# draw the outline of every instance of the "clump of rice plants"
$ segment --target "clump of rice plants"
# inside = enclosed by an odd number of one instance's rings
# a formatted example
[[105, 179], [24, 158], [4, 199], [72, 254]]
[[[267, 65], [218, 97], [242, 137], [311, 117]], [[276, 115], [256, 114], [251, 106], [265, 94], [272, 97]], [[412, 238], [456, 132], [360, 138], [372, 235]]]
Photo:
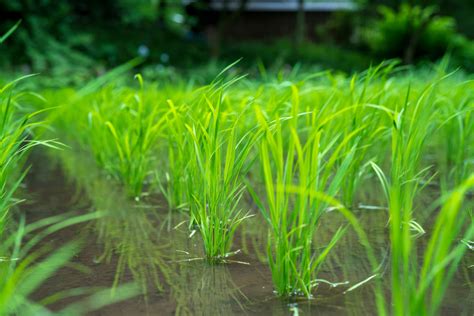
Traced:
[[[169, 209], [178, 209], [189, 208], [188, 197], [188, 188], [187, 183], [189, 180], [189, 175], [187, 171], [190, 160], [186, 158], [192, 156], [193, 147], [187, 143], [191, 140], [186, 125], [186, 118], [189, 118], [189, 108], [186, 106], [176, 106], [172, 100], [168, 100], [169, 109], [166, 124], [167, 132], [165, 136], [168, 144], [167, 149], [167, 167], [165, 172], [157, 181], [160, 186], [162, 192], [167, 200]], [[159, 170], [156, 174], [159, 178]]]
[[[419, 273], [411, 272], [412, 284], [418, 278], [417, 289], [410, 293], [413, 295], [410, 304], [410, 309], [413, 314], [419, 314], [434, 315], [438, 313], [449, 284], [458, 268], [459, 264], [465, 253], [469, 248], [469, 244], [474, 236], [474, 223], [468, 219], [469, 213], [467, 208], [463, 204], [466, 194], [474, 188], [474, 174], [471, 175], [446, 196], [441, 199], [442, 206], [437, 216], [431, 233], [431, 237], [423, 254], [423, 264]], [[465, 223], [468, 222], [467, 228]]]
[[158, 139], [165, 123], [165, 118], [162, 114], [159, 106], [145, 106], [145, 97], [143, 91], [143, 81], [141, 75], [136, 76], [140, 84], [140, 91], [136, 93], [126, 93], [119, 106], [114, 98], [105, 98], [95, 105], [88, 118], [91, 137], [92, 148], [100, 165], [124, 185], [129, 196], [139, 199], [143, 191], [146, 180], [151, 176], [153, 167], [156, 162], [153, 158], [153, 151], [157, 149]]
[[[191, 173], [187, 169], [194, 168], [192, 164], [196, 149], [195, 144], [194, 132], [189, 130], [190, 126], [194, 128], [199, 125], [203, 126], [211, 124], [209, 120], [210, 116], [220, 121], [217, 125], [220, 134], [231, 135], [226, 129], [234, 128], [235, 137], [242, 135], [251, 128], [247, 128], [250, 116], [246, 115], [250, 102], [246, 88], [240, 93], [240, 89], [230, 89], [232, 85], [243, 78], [235, 78], [225, 82], [222, 77], [226, 70], [232, 66], [232, 64], [219, 74], [210, 85], [195, 89], [188, 89], [181, 95], [174, 89], [171, 94], [172, 98], [167, 100], [165, 136], [168, 145], [166, 148], [167, 156], [164, 163], [167, 167], [164, 173], [161, 167], [156, 173], [158, 184], [168, 203], [169, 209], [185, 209], [189, 210], [192, 199], [188, 185], [192, 182]], [[201, 128], [197, 128], [197, 133], [201, 136]], [[225, 142], [227, 136], [218, 137]], [[225, 89], [230, 91], [227, 93], [223, 93]], [[217, 113], [215, 108], [218, 102]]]
[[7, 218], [8, 211], [13, 204], [15, 204], [14, 195], [25, 175], [25, 171], [22, 171], [25, 157], [31, 148], [37, 145], [43, 145], [55, 148], [59, 144], [54, 141], [40, 141], [34, 138], [34, 129], [43, 123], [35, 118], [43, 111], [38, 111], [27, 114], [19, 114], [18, 108], [21, 100], [30, 97], [28, 93], [24, 92], [15, 92], [15, 87], [17, 83], [30, 76], [26, 76], [15, 80], [7, 84], [0, 89], [0, 211], [1, 225], [0, 232], [2, 232], [4, 223]]
[[[16, 84], [24, 78], [20, 78], [7, 84], [0, 89], [0, 227], [1, 249], [1, 264], [3, 267], [4, 277], [2, 277], [2, 282], [13, 282], [9, 274], [9, 269], [4, 269], [7, 264], [15, 265], [16, 257], [15, 249], [4, 240], [8, 238], [7, 224], [10, 218], [9, 213], [12, 206], [18, 201], [14, 199], [14, 195], [23, 180], [25, 173], [22, 169], [22, 163], [26, 154], [38, 142], [32, 139], [28, 139], [29, 134], [34, 127], [39, 124], [31, 120], [36, 114], [26, 115], [20, 115], [17, 110], [19, 100], [23, 94], [16, 93], [14, 89]], [[15, 271], [12, 267], [11, 271]]]
[[[66, 264], [78, 250], [79, 242], [73, 241], [53, 250], [50, 245], [40, 245], [45, 237], [65, 227], [98, 218], [94, 213], [70, 218], [70, 214], [63, 214], [41, 220], [27, 225], [22, 215], [16, 223], [10, 213], [12, 208], [21, 201], [15, 198], [15, 194], [26, 174], [24, 166], [25, 159], [34, 145], [42, 145], [57, 149], [58, 144], [54, 141], [38, 141], [34, 131], [44, 123], [36, 119], [41, 112], [21, 113], [21, 101], [32, 97], [28, 92], [15, 91], [15, 85], [28, 76], [13, 81], [0, 88], [0, 311], [0, 315], [39, 314], [50, 313], [45, 306], [46, 302], [37, 303], [31, 300], [30, 296], [60, 268]], [[87, 296], [96, 290], [79, 289], [77, 292]], [[50, 303], [61, 298], [60, 294], [55, 298], [46, 298]], [[117, 300], [119, 297], [103, 300], [104, 304]], [[122, 298], [133, 296], [135, 292], [129, 291]], [[83, 312], [92, 308], [83, 306]], [[70, 306], [72, 312], [78, 308]]]
[[474, 85], [472, 81], [464, 81], [460, 83], [454, 82], [447, 83], [451, 85], [455, 84], [457, 89], [446, 95], [442, 94], [438, 99], [446, 105], [439, 109], [440, 121], [437, 128], [440, 134], [440, 145], [443, 149], [438, 154], [442, 156], [440, 160], [441, 162], [439, 166], [441, 174], [440, 183], [443, 191], [447, 191], [461, 184], [474, 170], [474, 163], [473, 159], [474, 155], [473, 148], [469, 144], [474, 143], [474, 116], [473, 97]]
[[26, 233], [32, 231], [40, 225], [34, 224], [27, 227], [23, 220], [19, 223], [19, 227], [8, 236], [3, 232], [1, 236], [0, 251], [1, 255], [0, 270], [0, 313], [3, 315], [32, 313], [36, 313], [47, 310], [43, 306], [30, 300], [29, 296], [58, 269], [65, 264], [74, 254], [77, 250], [77, 243], [70, 243], [56, 250], [41, 261], [38, 260], [40, 256], [45, 255], [49, 249], [45, 247], [38, 251], [30, 253], [23, 246], [23, 239]]
[[[372, 154], [371, 150], [374, 143], [383, 146], [385, 141], [384, 128], [381, 115], [371, 107], [375, 104], [378, 104], [384, 96], [385, 86], [388, 80], [388, 75], [395, 67], [396, 63], [391, 62], [387, 64], [383, 63], [360, 74], [354, 74], [349, 83], [349, 87], [350, 97], [345, 101], [351, 103], [341, 103], [342, 108], [349, 110], [344, 113], [344, 123], [340, 124], [347, 134], [363, 125], [365, 128], [361, 130], [359, 134], [348, 142], [346, 146], [350, 148], [356, 145], [358, 149], [353, 159], [347, 175], [341, 185], [342, 196], [342, 200], [347, 207], [353, 208], [357, 192], [361, 184], [363, 176], [368, 166], [367, 159], [367, 155]], [[328, 106], [335, 106], [331, 104]]]
[[[326, 257], [343, 234], [344, 230], [342, 227], [335, 233], [331, 241], [321, 250], [316, 251], [312, 241], [319, 228], [320, 220], [329, 205], [310, 193], [321, 192], [330, 197], [336, 196], [344, 179], [348, 172], [356, 152], [356, 146], [347, 149], [346, 145], [361, 131], [362, 126], [347, 135], [340, 133], [326, 135], [325, 120], [320, 120], [316, 112], [303, 114], [310, 116], [310, 125], [302, 127], [298, 125], [299, 110], [298, 89], [293, 87], [293, 99], [291, 116], [287, 119], [281, 118], [269, 121], [261, 111], [257, 110], [257, 115], [264, 132], [259, 150], [265, 189], [264, 199], [260, 199], [253, 193], [256, 200], [270, 226], [269, 232], [268, 257], [274, 285], [277, 293], [281, 296], [303, 295], [311, 298], [313, 290], [317, 285], [317, 274]], [[337, 159], [343, 160], [341, 164], [335, 169]]]
[[[464, 194], [472, 184], [472, 178], [469, 179], [450, 195], [436, 217], [435, 225], [424, 254], [421, 272], [418, 268], [416, 244], [416, 237], [426, 232], [416, 220], [416, 198], [419, 194], [428, 168], [421, 169], [420, 165], [425, 151], [425, 145], [435, 126], [437, 112], [431, 109], [437, 102], [435, 92], [437, 81], [427, 86], [416, 99], [410, 99], [410, 90], [409, 88], [404, 102], [393, 110], [385, 109], [392, 121], [391, 134], [391, 154], [390, 177], [386, 177], [382, 170], [376, 164], [371, 163], [381, 183], [387, 199], [390, 218], [391, 284], [393, 315], [415, 315], [436, 314], [447, 286], [466, 248], [463, 244], [455, 245], [455, 240], [463, 228], [467, 213], [460, 210]], [[474, 229], [473, 225], [465, 231], [469, 239]]]
[[411, 270], [410, 256], [413, 246], [412, 231], [423, 232], [422, 228], [413, 220], [414, 200], [420, 188], [420, 181], [424, 171], [419, 169], [419, 164], [422, 157], [425, 141], [433, 125], [433, 112], [428, 109], [431, 103], [433, 87], [429, 86], [415, 102], [410, 101], [410, 90], [408, 89], [404, 103], [393, 111], [387, 109], [387, 113], [391, 115], [392, 121], [391, 170], [390, 179], [386, 178], [381, 169], [373, 163], [372, 165], [382, 184], [389, 205], [390, 223], [390, 231], [392, 267], [392, 299], [395, 303], [395, 314], [403, 314], [403, 310], [409, 306], [409, 297], [406, 287], [410, 284], [412, 271]]
[[241, 222], [250, 216], [239, 208], [239, 201], [242, 196], [244, 188], [242, 177], [248, 168], [248, 156], [258, 134], [250, 131], [240, 135], [238, 127], [241, 117], [236, 113], [225, 113], [222, 109], [222, 92], [218, 92], [217, 97], [208, 99], [204, 97], [204, 106], [208, 107], [202, 121], [195, 121], [185, 125], [190, 139], [187, 143], [189, 147], [190, 159], [187, 170], [188, 174], [188, 198], [192, 220], [197, 226], [201, 235], [208, 261], [213, 262], [225, 261], [230, 254], [234, 233]]
[[[67, 245], [60, 249], [37, 265], [31, 263], [42, 254], [26, 252], [22, 246], [22, 240], [27, 230], [34, 228], [34, 226], [26, 226], [22, 217], [17, 229], [14, 228], [9, 212], [13, 205], [20, 201], [14, 199], [14, 195], [23, 180], [26, 171], [22, 171], [24, 159], [31, 148], [40, 142], [31, 137], [33, 129], [41, 123], [34, 121], [34, 117], [39, 113], [25, 114], [21, 115], [18, 110], [20, 100], [26, 97], [28, 93], [16, 92], [15, 88], [18, 82], [29, 76], [25, 76], [10, 82], [0, 88], [0, 314], [4, 315], [11, 314], [19, 314], [43, 309], [38, 305], [30, 301], [27, 297], [57, 269], [65, 263], [73, 255], [75, 246], [74, 244]], [[5, 34], [0, 37], [0, 44], [18, 28], [19, 22]], [[42, 226], [36, 224], [36, 228]]]

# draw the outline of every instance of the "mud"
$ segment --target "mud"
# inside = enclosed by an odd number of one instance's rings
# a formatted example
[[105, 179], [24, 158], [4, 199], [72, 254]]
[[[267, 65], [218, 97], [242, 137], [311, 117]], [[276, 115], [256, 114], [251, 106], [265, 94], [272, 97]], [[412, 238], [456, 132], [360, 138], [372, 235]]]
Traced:
[[[348, 232], [318, 277], [333, 282], [348, 282], [335, 288], [321, 282], [312, 300], [296, 299], [289, 301], [278, 299], [273, 291], [270, 271], [261, 254], [265, 254], [265, 230], [260, 226], [258, 217], [250, 220], [238, 231], [233, 247], [242, 251], [231, 258], [232, 262], [211, 267], [201, 259], [203, 254], [197, 233], [189, 239], [189, 230], [183, 225], [173, 228], [187, 218], [180, 213], [170, 214], [165, 208], [151, 207], [146, 211], [132, 211], [138, 216], [152, 223], [153, 230], [141, 229], [152, 242], [143, 244], [137, 239], [127, 239], [130, 247], [105, 249], [104, 243], [99, 241], [98, 227], [110, 227], [111, 223], [107, 218], [101, 219], [103, 226], [93, 223], [81, 224], [64, 229], [43, 241], [58, 247], [73, 239], [80, 238], [83, 242], [82, 248], [74, 257], [71, 265], [61, 269], [34, 294], [34, 299], [40, 299], [71, 288], [88, 287], [113, 287], [122, 251], [129, 251], [128, 256], [141, 256], [136, 261], [145, 267], [142, 275], [148, 280], [140, 280], [148, 292], [89, 313], [89, 315], [172, 315], [176, 314], [209, 315], [302, 315], [376, 315], [372, 282], [368, 282], [354, 291], [344, 293], [348, 288], [370, 276], [371, 272], [365, 253], [354, 232]], [[87, 193], [67, 180], [59, 165], [52, 162], [45, 167], [43, 156], [41, 166], [33, 161], [33, 166], [26, 182], [25, 193], [30, 201], [22, 207], [29, 221], [67, 212], [85, 213], [95, 209], [94, 203]], [[474, 297], [472, 284], [474, 268], [463, 268], [453, 281], [442, 309], [442, 315], [474, 315]], [[386, 216], [383, 211], [368, 211], [360, 215], [379, 259], [388, 263]], [[336, 214], [330, 214], [322, 225], [321, 236], [316, 237], [322, 244], [344, 221]], [[59, 301], [47, 306], [52, 310], [60, 310], [72, 302], [82, 301], [84, 295]], [[125, 267], [119, 283], [124, 284], [136, 280], [137, 275]], [[147, 271], [156, 269], [157, 280], [162, 289], [158, 290]], [[118, 220], [116, 230], [108, 232], [117, 236], [126, 231]], [[474, 262], [471, 254], [464, 259], [464, 266]], [[385, 271], [386, 286], [389, 286], [389, 271]], [[134, 208], [117, 201], [120, 208]], [[104, 251], [108, 252], [108, 259], [98, 260], [103, 256]], [[156, 260], [157, 264], [147, 264], [147, 260]]]

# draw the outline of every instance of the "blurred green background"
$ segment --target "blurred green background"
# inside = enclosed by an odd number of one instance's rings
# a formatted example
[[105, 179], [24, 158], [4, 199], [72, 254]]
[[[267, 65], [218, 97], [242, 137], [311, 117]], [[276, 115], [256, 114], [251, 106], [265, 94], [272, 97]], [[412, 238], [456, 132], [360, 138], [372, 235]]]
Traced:
[[335, 0], [331, 1], [311, 0], [107, 0], [100, 1], [86, 0], [76, 1], [40, 0], [0, 0], [0, 33], [4, 33], [21, 19], [21, 25], [0, 49], [0, 68], [2, 73], [20, 73], [41, 72], [45, 77], [44, 83], [53, 86], [69, 84], [76, 85], [99, 75], [111, 68], [137, 57], [142, 59], [140, 67], [145, 76], [157, 78], [199, 71], [212, 73], [214, 69], [243, 57], [241, 64], [248, 72], [297, 67], [329, 68], [348, 72], [357, 71], [385, 59], [398, 59], [405, 64], [418, 64], [437, 60], [449, 53], [451, 66], [462, 68], [469, 72], [474, 71], [474, 19], [474, 0], [407, 1], [371, 0]]

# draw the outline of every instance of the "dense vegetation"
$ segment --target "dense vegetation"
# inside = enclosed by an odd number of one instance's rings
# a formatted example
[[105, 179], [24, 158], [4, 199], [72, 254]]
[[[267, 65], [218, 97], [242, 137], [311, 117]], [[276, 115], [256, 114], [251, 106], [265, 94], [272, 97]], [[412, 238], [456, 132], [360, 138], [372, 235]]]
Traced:
[[[110, 69], [137, 57], [143, 58], [142, 65], [144, 72], [165, 76], [176, 72], [191, 75], [196, 67], [206, 65], [210, 59], [216, 59], [220, 68], [242, 57], [241, 65], [252, 71], [256, 62], [268, 67], [280, 68], [298, 64], [342, 70], [348, 72], [361, 71], [388, 58], [398, 58], [409, 64], [415, 64], [437, 60], [448, 52], [452, 55], [454, 65], [473, 70], [474, 48], [472, 41], [472, 23], [468, 15], [474, 8], [471, 0], [443, 1], [413, 1], [355, 0], [360, 9], [355, 11], [337, 12], [329, 16], [327, 23], [318, 24], [315, 29], [306, 29], [307, 37], [315, 39], [316, 43], [308, 41], [301, 45], [295, 45], [293, 30], [289, 30], [286, 39], [233, 41], [227, 31], [232, 29], [232, 22], [239, 15], [214, 12], [209, 19], [205, 14], [192, 13], [186, 5], [176, 1], [77, 1], [56, 3], [50, 0], [37, 1], [0, 1], [0, 30], [6, 30], [18, 21], [22, 20], [22, 26], [8, 42], [9, 49], [0, 51], [0, 66], [10, 72], [41, 72], [44, 76], [43, 85], [56, 86], [67, 84], [80, 85]], [[220, 35], [214, 44], [206, 39], [205, 26], [212, 26]], [[198, 1], [204, 8], [207, 1]]]
[[[132, 203], [146, 204], [162, 195], [168, 203], [160, 206], [173, 212], [189, 214], [188, 227], [199, 232], [207, 262], [212, 263], [230, 263], [236, 250], [232, 241], [240, 226], [260, 208], [259, 224], [268, 228], [268, 261], [277, 293], [282, 296], [318, 296], [318, 272], [328, 256], [337, 248], [348, 227], [342, 224], [324, 245], [318, 238], [321, 222], [329, 211], [339, 211], [364, 245], [372, 267], [379, 314], [436, 314], [441, 306], [445, 292], [459, 265], [468, 264], [462, 259], [473, 237], [471, 199], [462, 200], [473, 185], [473, 82], [461, 72], [447, 73], [443, 63], [432, 69], [414, 72], [387, 63], [350, 77], [336, 76], [329, 72], [295, 75], [294, 80], [249, 80], [244, 77], [228, 77], [224, 71], [208, 86], [194, 86], [183, 81], [179, 84], [147, 83], [137, 74], [135, 88], [116, 82], [99, 87], [96, 82], [80, 91], [67, 89], [44, 92], [53, 107], [48, 123], [55, 128], [49, 136], [69, 145], [71, 149], [60, 154], [71, 177], [86, 187], [92, 182], [82, 170], [70, 165], [71, 157], [94, 162], [113, 187], [121, 187]], [[375, 198], [375, 203], [386, 206], [391, 252], [390, 277], [380, 272], [381, 259], [371, 245], [357, 214], [362, 205], [369, 205], [377, 195], [380, 191], [386, 199]], [[114, 236], [115, 226], [101, 227], [102, 235], [115, 237], [108, 241], [108, 247], [118, 250], [128, 236]], [[385, 301], [381, 280], [391, 280], [392, 305]], [[128, 253], [128, 264], [132, 270], [141, 264]], [[107, 216], [123, 218], [123, 214], [110, 210]], [[434, 201], [425, 199], [426, 194], [436, 197]], [[424, 240], [421, 252], [418, 240]], [[403, 284], [411, 284], [409, 292]]]
[[[463, 15], [451, 12], [442, 1], [437, 8], [416, 2], [399, 6], [391, 1], [361, 1], [366, 11], [377, 5], [379, 13], [356, 27], [360, 35], [354, 43], [346, 38], [337, 43], [295, 45], [288, 39], [270, 44], [240, 42], [221, 50], [221, 57], [210, 62], [206, 43], [183, 42], [189, 23], [185, 6], [143, 1], [136, 3], [122, 0], [102, 3], [63, 3], [52, 13], [50, 1], [2, 3], [6, 13], [0, 27], [14, 25], [0, 40], [11, 41], [11, 49], [2, 51], [0, 55], [15, 63], [1, 65], [4, 69], [0, 82], [0, 315], [50, 314], [50, 304], [66, 301], [52, 309], [66, 315], [81, 314], [139, 294], [147, 302], [151, 293], [163, 293], [169, 287], [176, 298], [175, 314], [192, 314], [188, 304], [206, 304], [191, 294], [187, 278], [196, 273], [206, 275], [212, 268], [238, 264], [247, 269], [246, 256], [256, 256], [270, 274], [275, 296], [282, 302], [290, 302], [290, 311], [299, 312], [292, 304], [320, 297], [323, 285], [345, 288], [343, 294], [357, 292], [374, 307], [367, 312], [382, 315], [441, 315], [450, 293], [467, 298], [472, 295], [474, 156], [474, 81], [472, 76], [474, 49], [466, 22], [460, 23], [461, 34], [456, 29], [455, 20], [442, 14]], [[80, 211], [63, 210], [52, 215], [28, 217], [28, 173], [32, 163], [41, 170], [56, 166], [84, 201]], [[92, 244], [100, 248], [93, 259], [96, 266], [114, 264], [114, 276], [109, 288], [74, 287], [41, 298], [41, 287], [67, 266], [87, 270], [73, 260]], [[110, 37], [123, 35], [110, 30], [119, 25], [130, 27], [131, 43], [111, 44]], [[164, 45], [147, 45], [146, 33], [135, 36], [134, 30], [153, 30], [158, 20], [159, 36]], [[332, 28], [345, 30], [346, 12], [314, 32], [319, 36]], [[64, 230], [81, 231], [80, 238], [54, 245], [55, 234]], [[367, 268], [362, 279], [347, 278], [348, 263], [358, 262]], [[232, 289], [224, 272], [204, 288]], [[103, 19], [100, 23], [70, 38], [78, 24]], [[41, 75], [11, 75], [35, 70], [46, 72]], [[59, 25], [56, 20], [67, 13], [71, 20]], [[362, 257], [351, 254], [361, 248]]]

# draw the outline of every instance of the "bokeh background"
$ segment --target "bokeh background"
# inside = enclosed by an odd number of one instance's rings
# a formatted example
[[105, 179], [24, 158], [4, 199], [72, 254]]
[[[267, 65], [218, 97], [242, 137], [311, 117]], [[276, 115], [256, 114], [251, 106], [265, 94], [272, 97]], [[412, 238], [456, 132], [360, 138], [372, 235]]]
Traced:
[[239, 66], [250, 74], [275, 69], [291, 69], [297, 67], [330, 68], [347, 72], [361, 70], [384, 59], [398, 59], [403, 63], [416, 65], [438, 60], [448, 54], [451, 66], [462, 68], [469, 72], [474, 71], [474, 0], [397, 1], [391, 0], [149, 0], [69, 0], [0, 0], [0, 33], [4, 33], [20, 20], [19, 27], [0, 49], [0, 68], [3, 74], [40, 72], [43, 76], [42, 84], [53, 86], [76, 85], [102, 74], [108, 70], [138, 57], [139, 67], [144, 75], [153, 79], [200, 73], [203, 81], [215, 74], [217, 70], [240, 58]]

